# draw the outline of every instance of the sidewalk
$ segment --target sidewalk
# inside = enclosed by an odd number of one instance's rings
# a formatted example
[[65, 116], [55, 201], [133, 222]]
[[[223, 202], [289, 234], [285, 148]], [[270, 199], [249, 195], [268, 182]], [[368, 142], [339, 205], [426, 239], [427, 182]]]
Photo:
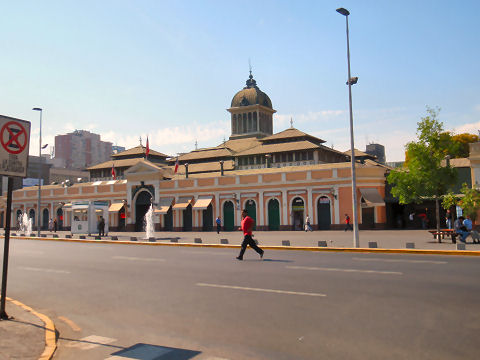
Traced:
[[[361, 230], [359, 234], [360, 248], [369, 248], [369, 242], [376, 242], [378, 249], [406, 249], [406, 243], [414, 243], [415, 249], [432, 250], [457, 250], [457, 245], [452, 243], [450, 238], [443, 239], [440, 243], [426, 230]], [[262, 246], [282, 246], [282, 241], [289, 240], [291, 247], [318, 247], [318, 241], [326, 241], [329, 248], [353, 248], [353, 233], [341, 231], [315, 231], [311, 232], [299, 231], [254, 231], [254, 237]], [[152, 241], [159, 243], [169, 243], [173, 242], [184, 243], [195, 243], [195, 239], [201, 239], [202, 244], [222, 244], [221, 239], [227, 239], [229, 245], [240, 245], [243, 239], [241, 231], [222, 232], [218, 235], [215, 230], [208, 232], [154, 232]], [[102, 240], [111, 240], [113, 235], [120, 241], [130, 241], [133, 236], [138, 243], [148, 241], [144, 232], [110, 232], [108, 236], [102, 237]], [[74, 233], [73, 237], [69, 231], [59, 231], [55, 233], [45, 231], [41, 233], [49, 238], [56, 236], [60, 239], [71, 235], [73, 239], [80, 240], [80, 235]], [[466, 250], [480, 251], [480, 244], [474, 244], [472, 239], [468, 236]], [[91, 236], [84, 235], [86, 239], [94, 240], [96, 233]], [[23, 235], [16, 231], [11, 231], [17, 235]]]
[[52, 322], [48, 318], [23, 304], [7, 297], [6, 307], [5, 309], [10, 319], [8, 320], [0, 320], [0, 360], [14, 359], [31, 360], [50, 360], [55, 350], [55, 330]]

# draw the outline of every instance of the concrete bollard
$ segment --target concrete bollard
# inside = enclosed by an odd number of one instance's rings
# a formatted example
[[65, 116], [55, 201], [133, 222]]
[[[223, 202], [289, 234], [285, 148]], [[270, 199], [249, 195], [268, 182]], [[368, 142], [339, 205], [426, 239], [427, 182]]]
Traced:
[[170, 242], [174, 243], [178, 243], [178, 238], [172, 238], [171, 237]]
[[130, 237], [130, 241], [137, 241], [137, 237]]
[[72, 238], [72, 235], [65, 235], [65, 238], [69, 238], [68, 239]]
[[290, 246], [290, 241], [288, 240], [282, 240], [282, 246]]
[[48, 236], [45, 234], [41, 234], [41, 237], [45, 238]]
[[327, 241], [321, 240], [322, 241], [318, 241], [318, 247], [327, 247], [328, 245], [327, 246]]
[[116, 236], [111, 236], [111, 240], [118, 240], [118, 237]]
[[79, 239], [86, 239], [86, 236], [85, 235], [81, 235], [80, 234]]
[[229, 244], [229, 243], [228, 239], [221, 239], [221, 244]]
[[407, 242], [406, 244], [406, 248], [409, 249], [414, 249], [415, 247], [415, 243], [411, 242]]
[[466, 250], [466, 246], [465, 243], [457, 243], [456, 246], [456, 250]]
[[202, 239], [200, 238], [195, 238], [194, 241], [196, 243], [202, 243]]
[[368, 248], [378, 248], [377, 243], [378, 242], [368, 242]]
[[19, 237], [20, 236], [25, 236], [25, 234], [20, 233]]
[[101, 240], [101, 237], [99, 236], [95, 236], [95, 240]]
[[154, 237], [149, 237], [148, 241], [151, 242], [156, 242], [156, 238]]
[[31, 234], [28, 236], [32, 237], [36, 237], [36, 235], [35, 234]]
[[58, 234], [54, 234], [53, 237], [54, 238], [59, 238], [59, 235]]

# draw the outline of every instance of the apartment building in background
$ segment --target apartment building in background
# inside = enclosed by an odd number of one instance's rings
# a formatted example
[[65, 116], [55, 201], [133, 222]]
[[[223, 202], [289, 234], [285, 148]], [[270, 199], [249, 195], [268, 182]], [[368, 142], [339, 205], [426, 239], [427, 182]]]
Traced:
[[100, 135], [84, 130], [75, 130], [74, 132], [63, 135], [59, 135], [55, 136], [55, 154], [54, 161], [55, 167], [59, 167], [63, 168], [81, 170], [85, 169], [96, 164], [104, 162], [110, 159], [112, 152], [112, 143], [103, 141], [100, 139]]

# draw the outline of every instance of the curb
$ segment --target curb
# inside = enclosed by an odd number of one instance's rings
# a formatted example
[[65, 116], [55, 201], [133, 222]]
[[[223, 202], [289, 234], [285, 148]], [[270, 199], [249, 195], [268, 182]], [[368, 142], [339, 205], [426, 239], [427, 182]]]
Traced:
[[[366, 253], [387, 253], [408, 254], [431, 255], [449, 255], [480, 256], [480, 250], [443, 250], [421, 249], [394, 249], [372, 248], [346, 248], [332, 247], [328, 248], [322, 247], [283, 246], [282, 246], [262, 245], [262, 249], [273, 250], [287, 250], [302, 251], [325, 252], [343, 252]], [[131, 241], [107, 240], [68, 239], [64, 238], [48, 238], [26, 237], [21, 237], [15, 236], [14, 239], [29, 240], [54, 241], [82, 243], [113, 244], [132, 245], [155, 246], [172, 246], [195, 247], [218, 248], [240, 248], [240, 245], [226, 244], [213, 244], [191, 243], [177, 243], [147, 242]]]
[[45, 348], [43, 352], [40, 356], [38, 360], [49, 360], [52, 358], [57, 346], [56, 343], [56, 330], [53, 322], [50, 318], [43, 314], [39, 313], [28, 306], [16, 300], [6, 297], [6, 300], [18, 306], [31, 313], [39, 318], [44, 322], [45, 326]]

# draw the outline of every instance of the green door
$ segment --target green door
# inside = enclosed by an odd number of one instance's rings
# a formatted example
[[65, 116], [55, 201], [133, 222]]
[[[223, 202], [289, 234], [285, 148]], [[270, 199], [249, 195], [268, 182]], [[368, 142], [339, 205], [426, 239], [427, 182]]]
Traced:
[[234, 206], [232, 202], [230, 201], [226, 201], [223, 205], [223, 215], [224, 219], [223, 220], [224, 230], [227, 231], [233, 231], [235, 222], [234, 221]]
[[248, 200], [245, 207], [248, 213], [248, 217], [249, 215], [254, 221], [254, 226], [253, 230], [256, 230], [256, 226], [257, 222], [256, 217], [256, 204], [254, 200]]
[[270, 199], [268, 203], [268, 226], [269, 230], [279, 230], [280, 222], [280, 220], [279, 203], [277, 199]]

